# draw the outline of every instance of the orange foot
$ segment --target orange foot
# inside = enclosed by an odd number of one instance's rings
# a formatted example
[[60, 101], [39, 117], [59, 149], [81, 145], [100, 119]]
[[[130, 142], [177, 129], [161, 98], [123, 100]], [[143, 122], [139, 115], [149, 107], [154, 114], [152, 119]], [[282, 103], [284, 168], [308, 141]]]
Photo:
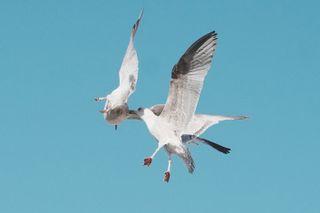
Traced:
[[165, 171], [164, 181], [168, 183], [170, 178], [170, 173], [168, 170], [166, 173]]
[[146, 166], [150, 166], [150, 165], [152, 162], [152, 158], [150, 157], [146, 158], [144, 160], [144, 165]]

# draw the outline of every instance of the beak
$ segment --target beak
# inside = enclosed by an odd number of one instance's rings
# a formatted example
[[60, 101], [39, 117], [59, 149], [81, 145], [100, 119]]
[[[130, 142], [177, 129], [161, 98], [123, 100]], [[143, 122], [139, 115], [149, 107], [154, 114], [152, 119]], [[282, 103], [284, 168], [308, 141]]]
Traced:
[[139, 111], [135, 110], [129, 110], [128, 113], [131, 114], [138, 115], [137, 112]]

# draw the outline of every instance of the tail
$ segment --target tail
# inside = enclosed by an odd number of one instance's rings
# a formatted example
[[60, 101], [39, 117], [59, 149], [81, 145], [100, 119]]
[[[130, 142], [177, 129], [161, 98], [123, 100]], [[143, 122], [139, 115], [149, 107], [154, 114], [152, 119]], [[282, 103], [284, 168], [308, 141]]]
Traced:
[[201, 143], [206, 144], [219, 151], [225, 154], [226, 154], [230, 153], [231, 149], [220, 145], [218, 144], [203, 138], [198, 137], [194, 135], [181, 135], [182, 143], [188, 144], [186, 143]]
[[193, 173], [195, 168], [195, 164], [190, 152], [187, 147], [185, 147], [184, 145], [180, 146], [184, 149], [183, 153], [177, 155], [184, 161], [184, 162], [189, 172], [189, 173]]

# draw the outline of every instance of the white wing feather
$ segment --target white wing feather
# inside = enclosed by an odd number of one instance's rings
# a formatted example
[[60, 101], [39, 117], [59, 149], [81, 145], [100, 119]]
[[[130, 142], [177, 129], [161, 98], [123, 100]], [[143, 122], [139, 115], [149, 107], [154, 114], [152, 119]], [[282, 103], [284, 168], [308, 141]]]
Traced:
[[188, 124], [186, 128], [183, 132], [183, 134], [186, 134], [199, 136], [204, 133], [207, 129], [216, 124], [217, 124], [222, 121], [229, 120], [243, 120], [249, 118], [245, 116], [230, 116], [214, 115], [198, 114], [194, 114], [192, 118]]
[[128, 97], [134, 92], [136, 85], [136, 84], [138, 77], [138, 58], [137, 53], [134, 46], [134, 38], [137, 31], [143, 14], [143, 10], [142, 10], [137, 21], [136, 22], [133, 26], [130, 37], [129, 43], [124, 57], [122, 63], [119, 73], [119, 87], [118, 87], [121, 92], [121, 93], [125, 95], [125, 102], [127, 102]]

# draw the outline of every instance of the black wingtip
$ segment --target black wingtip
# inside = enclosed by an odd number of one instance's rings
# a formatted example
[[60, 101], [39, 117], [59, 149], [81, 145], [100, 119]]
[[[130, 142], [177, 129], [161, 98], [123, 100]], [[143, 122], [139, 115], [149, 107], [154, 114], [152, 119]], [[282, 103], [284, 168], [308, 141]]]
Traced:
[[226, 154], [230, 153], [231, 149], [220, 145], [206, 139], [200, 138], [198, 136], [197, 140], [198, 139], [202, 141], [206, 144], [219, 151], [225, 154]]
[[248, 116], [242, 115], [244, 116], [238, 116], [241, 118], [238, 120], [248, 120], [249, 118], [249, 116]]
[[206, 139], [198, 137], [195, 135], [191, 135], [185, 134], [181, 136], [182, 143], [186, 144], [189, 143], [195, 143], [200, 142], [206, 144], [219, 151], [225, 154], [226, 154], [230, 153], [231, 149], [220, 145]]
[[217, 32], [213, 30], [214, 31], [211, 31], [212, 36], [217, 36]]
[[139, 26], [141, 20], [144, 12], [144, 11], [143, 7], [136, 22], [133, 26], [132, 29], [132, 37], [134, 38]]

